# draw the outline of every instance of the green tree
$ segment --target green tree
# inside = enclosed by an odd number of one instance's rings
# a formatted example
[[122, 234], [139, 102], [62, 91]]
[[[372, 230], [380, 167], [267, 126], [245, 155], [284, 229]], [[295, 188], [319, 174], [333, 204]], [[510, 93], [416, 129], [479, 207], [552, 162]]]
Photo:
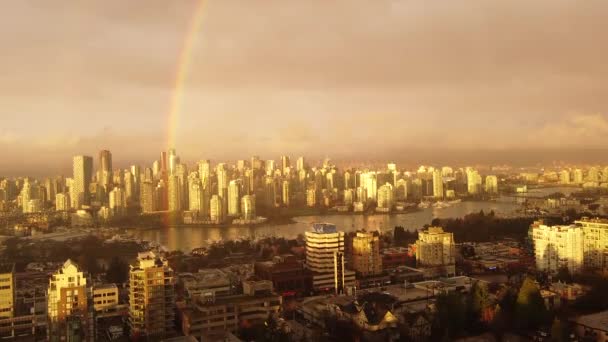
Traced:
[[568, 340], [567, 337], [567, 328], [565, 324], [560, 319], [556, 317], [553, 322], [551, 330], [551, 340], [554, 342], [565, 342]]
[[475, 331], [479, 330], [486, 322], [484, 322], [484, 313], [491, 304], [490, 296], [486, 282], [476, 281], [472, 286], [467, 296], [467, 308], [468, 312], [467, 317], [469, 321], [468, 324], [469, 328]]
[[447, 294], [442, 294], [438, 296], [436, 301], [437, 313], [435, 321], [435, 325], [434, 334], [439, 334], [434, 337], [437, 338], [441, 338], [447, 334], [449, 337], [453, 338], [462, 335], [466, 324], [466, 316], [467, 310], [465, 301], [462, 295], [456, 292], [452, 292]]
[[570, 283], [572, 282], [572, 276], [568, 268], [566, 267], [560, 267], [558, 271], [554, 278], [554, 280], [558, 280], [563, 282]]
[[129, 267], [123, 260], [117, 257], [113, 257], [108, 267], [106, 274], [106, 280], [111, 283], [121, 284], [126, 282], [128, 278]]
[[515, 317], [518, 327], [522, 329], [534, 329], [547, 322], [548, 312], [541, 296], [539, 287], [532, 278], [526, 277], [523, 282], [518, 294], [515, 309]]

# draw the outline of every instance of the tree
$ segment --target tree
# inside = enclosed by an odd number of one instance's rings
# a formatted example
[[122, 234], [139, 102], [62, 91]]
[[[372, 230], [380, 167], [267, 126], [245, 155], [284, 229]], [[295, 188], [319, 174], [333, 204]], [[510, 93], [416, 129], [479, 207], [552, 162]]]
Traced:
[[434, 332], [439, 333], [436, 337], [441, 338], [446, 334], [451, 338], [461, 335], [465, 327], [467, 310], [465, 301], [461, 294], [456, 292], [451, 292], [447, 294], [442, 294], [438, 296], [436, 302], [437, 312]]
[[129, 267], [123, 260], [117, 257], [113, 257], [109, 265], [106, 274], [106, 280], [111, 283], [122, 284], [126, 282], [128, 278]]
[[566, 267], [560, 267], [558, 271], [554, 278], [556, 280], [563, 281], [561, 282], [571, 283], [572, 281], [572, 276], [568, 268]]
[[467, 297], [467, 305], [469, 322], [468, 326], [473, 330], [480, 330], [481, 326], [490, 321], [487, 314], [488, 309], [491, 305], [491, 301], [488, 289], [486, 283], [477, 280], [472, 286]]
[[518, 327], [522, 329], [534, 329], [547, 322], [548, 312], [541, 296], [539, 288], [532, 278], [526, 277], [523, 282], [518, 294], [515, 306], [515, 317]]
[[553, 322], [551, 330], [551, 340], [554, 342], [566, 342], [567, 340], [567, 328], [565, 324], [563, 324], [562, 320], [556, 317]]

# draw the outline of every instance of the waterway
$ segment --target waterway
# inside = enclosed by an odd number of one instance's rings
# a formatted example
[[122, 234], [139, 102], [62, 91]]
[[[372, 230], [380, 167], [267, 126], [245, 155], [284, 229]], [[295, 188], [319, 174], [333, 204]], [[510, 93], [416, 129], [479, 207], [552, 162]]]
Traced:
[[[510, 197], [502, 197], [495, 201], [465, 201], [440, 209], [431, 207], [414, 212], [390, 215], [378, 215], [344, 214], [317, 216], [304, 216], [294, 218], [295, 223], [276, 225], [262, 225], [254, 227], [204, 227], [188, 226], [172, 227], [150, 230], [139, 230], [133, 231], [138, 238], [157, 243], [171, 250], [181, 250], [186, 252], [198, 247], [206, 246], [213, 242], [218, 241], [261, 238], [274, 236], [288, 238], [294, 238], [310, 229], [311, 224], [315, 222], [326, 222], [335, 224], [340, 230], [348, 232], [363, 229], [374, 231], [389, 232], [393, 230], [395, 226], [402, 226], [409, 230], [414, 231], [430, 223], [435, 218], [457, 218], [482, 210], [487, 213], [493, 211], [498, 215], [514, 215], [521, 206], [516, 198]], [[558, 192], [569, 194], [577, 188], [561, 187], [552, 187], [532, 190], [526, 196], [539, 197]]]

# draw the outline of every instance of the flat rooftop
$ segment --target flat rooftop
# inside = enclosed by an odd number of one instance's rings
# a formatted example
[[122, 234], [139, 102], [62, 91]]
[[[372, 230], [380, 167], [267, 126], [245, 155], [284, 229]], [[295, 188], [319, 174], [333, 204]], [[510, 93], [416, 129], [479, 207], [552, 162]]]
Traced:
[[593, 329], [608, 332], [608, 310], [588, 315], [580, 316], [573, 320], [576, 322], [576, 323]]

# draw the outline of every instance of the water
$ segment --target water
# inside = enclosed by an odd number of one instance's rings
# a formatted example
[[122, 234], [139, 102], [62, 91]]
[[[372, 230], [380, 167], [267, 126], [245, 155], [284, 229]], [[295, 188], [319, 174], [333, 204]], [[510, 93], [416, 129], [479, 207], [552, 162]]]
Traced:
[[[488, 214], [492, 209], [495, 213], [506, 215], [513, 214], [517, 209], [521, 208], [515, 197], [503, 197], [494, 202], [480, 202], [464, 201], [443, 209], [429, 208], [410, 213], [391, 215], [372, 215], [368, 216], [351, 214], [347, 215], [307, 216], [293, 218], [296, 223], [276, 225], [263, 225], [255, 227], [173, 227], [151, 230], [142, 230], [134, 231], [137, 237], [145, 240], [157, 242], [171, 250], [191, 251], [193, 248], [206, 246], [215, 241], [262, 238], [274, 236], [292, 239], [310, 229], [311, 222], [326, 222], [335, 224], [341, 230], [347, 232], [362, 229], [385, 232], [391, 232], [395, 226], [402, 226], [409, 230], [416, 230], [431, 222], [435, 218], [457, 218], [482, 210]], [[539, 197], [556, 192], [561, 192], [567, 195], [578, 189], [570, 187], [551, 187], [553, 188], [533, 189], [526, 196]]]
[[145, 240], [157, 242], [171, 250], [189, 251], [197, 247], [205, 246], [214, 241], [245, 239], [250, 238], [254, 239], [273, 236], [289, 238], [294, 238], [308, 230], [313, 222], [326, 222], [335, 224], [339, 229], [347, 232], [360, 229], [377, 230], [384, 232], [392, 231], [395, 226], [402, 226], [410, 230], [415, 230], [431, 222], [435, 218], [463, 217], [467, 214], [484, 210], [487, 214], [492, 210], [501, 214], [511, 214], [521, 207], [513, 201], [498, 201], [496, 202], [462, 202], [443, 209], [429, 208], [414, 212], [395, 215], [346, 215], [306, 216], [293, 218], [296, 223], [276, 225], [263, 225], [255, 227], [173, 227], [151, 230], [142, 230], [134, 231], [137, 237]]

